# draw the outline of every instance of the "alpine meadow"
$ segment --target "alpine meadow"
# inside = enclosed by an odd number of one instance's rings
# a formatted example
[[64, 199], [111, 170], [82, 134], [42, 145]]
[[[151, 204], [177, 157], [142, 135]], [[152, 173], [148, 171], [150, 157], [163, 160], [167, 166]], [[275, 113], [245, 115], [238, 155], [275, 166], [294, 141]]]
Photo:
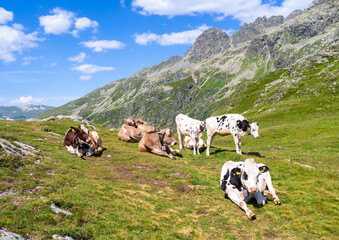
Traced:
[[[0, 229], [0, 239], [11, 232], [19, 239], [242, 239], [337, 239], [339, 232], [339, 120], [339, 63], [339, 2], [335, 0], [315, 0], [307, 9], [294, 11], [288, 16], [260, 17], [250, 24], [246, 24], [230, 36], [219, 28], [210, 28], [200, 35], [184, 56], [174, 56], [165, 61], [139, 71], [127, 78], [114, 81], [62, 106], [50, 109], [31, 119], [24, 121], [0, 120]], [[208, 157], [205, 148], [200, 149], [201, 154], [193, 155], [192, 150], [185, 148], [173, 159], [138, 151], [138, 144], [119, 141], [118, 132], [125, 119], [141, 117], [158, 130], [171, 127], [177, 140], [175, 117], [181, 113], [202, 121], [209, 117], [233, 113], [243, 114], [249, 121], [258, 123], [260, 138], [242, 137], [242, 155], [236, 153], [232, 136], [215, 136]], [[223, 164], [228, 161], [242, 161], [252, 157], [256, 163], [262, 163], [269, 167], [273, 185], [282, 205], [275, 205], [271, 196], [263, 207], [252, 200], [246, 204], [256, 216], [256, 220], [249, 220], [241, 209], [230, 200], [220, 188], [220, 175]], [[77, 127], [82, 123], [99, 133], [104, 149], [103, 153], [81, 158], [68, 152], [63, 144], [65, 134], [71, 126]], [[201, 138], [206, 142], [206, 133]]]

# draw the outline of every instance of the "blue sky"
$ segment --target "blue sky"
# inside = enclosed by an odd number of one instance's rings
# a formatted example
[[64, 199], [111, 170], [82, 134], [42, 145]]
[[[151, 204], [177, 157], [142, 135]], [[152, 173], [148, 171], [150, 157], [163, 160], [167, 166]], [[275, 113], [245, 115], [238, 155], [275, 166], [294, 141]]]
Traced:
[[250, 23], [260, 16], [282, 15], [286, 16], [295, 9], [303, 9], [309, 6], [312, 0], [263, 0], [129, 0], [99, 0], [95, 1], [63, 0], [1, 0], [0, 5], [0, 105], [16, 105], [39, 104], [59, 106], [86, 94], [113, 81], [127, 77], [144, 68], [168, 59], [176, 55], [183, 56], [199, 35], [210, 27], [218, 27], [230, 34], [239, 29], [243, 23]]

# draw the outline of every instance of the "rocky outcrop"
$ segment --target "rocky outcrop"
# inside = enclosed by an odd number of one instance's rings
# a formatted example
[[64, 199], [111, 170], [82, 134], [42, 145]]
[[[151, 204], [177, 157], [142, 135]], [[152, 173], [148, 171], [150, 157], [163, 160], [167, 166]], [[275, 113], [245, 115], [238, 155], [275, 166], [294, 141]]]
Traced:
[[235, 45], [247, 41], [251, 39], [255, 36], [266, 33], [266, 32], [268, 28], [280, 25], [284, 22], [284, 17], [282, 16], [273, 16], [269, 18], [265, 17], [258, 17], [253, 23], [247, 24], [246, 23], [241, 27], [239, 31], [235, 32], [232, 36], [232, 43]]
[[226, 50], [230, 47], [230, 38], [225, 32], [218, 28], [210, 28], [199, 36], [196, 40], [194, 44], [187, 52], [184, 57], [189, 61], [192, 62], [198, 62], [202, 61], [211, 57], [212, 55], [217, 54]]

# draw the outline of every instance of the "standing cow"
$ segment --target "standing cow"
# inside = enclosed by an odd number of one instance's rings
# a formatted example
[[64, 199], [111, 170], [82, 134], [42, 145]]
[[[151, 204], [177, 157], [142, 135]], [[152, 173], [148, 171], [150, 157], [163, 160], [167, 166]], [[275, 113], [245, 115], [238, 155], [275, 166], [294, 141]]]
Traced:
[[268, 194], [269, 195], [273, 196], [273, 200], [276, 205], [280, 205], [281, 203], [273, 187], [271, 177], [269, 172], [269, 168], [262, 163], [258, 164], [255, 163], [254, 159], [247, 159], [243, 162], [237, 162], [229, 161], [224, 164], [222, 168], [220, 179], [220, 188], [226, 193], [227, 197], [245, 211], [247, 217], [251, 220], [255, 219], [255, 214], [249, 209], [247, 207], [246, 203], [253, 198], [257, 199], [256, 200], [258, 205], [264, 205], [267, 199]]
[[91, 139], [91, 142], [90, 140], [89, 145], [93, 151], [97, 154], [99, 154], [103, 152], [102, 142], [100, 137], [98, 133], [96, 131], [92, 131], [90, 132], [87, 127], [83, 124], [81, 124], [80, 127], [84, 132], [88, 134]]
[[173, 149], [169, 146], [175, 145], [177, 144], [172, 131], [169, 127], [168, 127], [164, 129], [158, 132], [159, 131], [154, 131], [145, 133], [139, 143], [139, 151], [142, 152], [149, 152], [157, 155], [164, 156], [168, 157], [172, 159], [175, 159], [174, 153], [179, 153], [179, 151]]
[[205, 130], [205, 122], [194, 119], [182, 114], [180, 114], [176, 116], [176, 120], [177, 130], [179, 141], [179, 149], [181, 150], [183, 147], [183, 136], [188, 136], [191, 138], [193, 147], [193, 151], [194, 155], [199, 154], [200, 154], [199, 149], [197, 146], [199, 142], [199, 138], [203, 135], [203, 131]]
[[95, 153], [93, 151], [90, 147], [89, 144], [91, 140], [91, 139], [87, 133], [79, 126], [78, 128], [72, 127], [70, 127], [66, 133], [63, 141], [63, 145], [65, 146], [69, 153], [73, 154], [77, 154], [80, 158], [84, 156], [82, 155], [91, 156]]
[[210, 147], [213, 139], [215, 135], [219, 135], [223, 136], [228, 135], [232, 135], [236, 146], [236, 152], [241, 155], [241, 139], [244, 135], [249, 134], [253, 135], [255, 138], [259, 138], [258, 130], [259, 130], [258, 124], [255, 122], [252, 123], [245, 119], [245, 117], [239, 114], [228, 114], [224, 115], [212, 117], [206, 119], [207, 142], [207, 146], [206, 155], [209, 156], [210, 154]]

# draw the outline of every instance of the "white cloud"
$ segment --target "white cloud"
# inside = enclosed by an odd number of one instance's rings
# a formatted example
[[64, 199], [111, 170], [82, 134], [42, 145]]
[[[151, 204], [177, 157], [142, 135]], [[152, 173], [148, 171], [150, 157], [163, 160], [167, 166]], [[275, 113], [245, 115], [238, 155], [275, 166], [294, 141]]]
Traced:
[[124, 47], [125, 45], [125, 44], [119, 41], [113, 40], [102, 40], [98, 41], [90, 41], [80, 43], [87, 47], [93, 49], [94, 52], [101, 52], [107, 49], [120, 49]]
[[79, 78], [79, 80], [90, 80], [92, 76], [90, 75], [81, 75]]
[[76, 70], [79, 71], [84, 74], [92, 74], [101, 71], [109, 71], [116, 70], [112, 67], [103, 67], [91, 64], [84, 64], [77, 67], [72, 68], [72, 70]]
[[196, 29], [180, 32], [174, 32], [169, 34], [165, 34], [159, 35], [149, 32], [141, 34], [135, 34], [135, 42], [138, 44], [143, 45], [147, 45], [153, 42], [156, 42], [161, 45], [166, 45], [187, 44], [193, 44], [197, 37], [203, 33], [203, 32], [209, 28], [210, 27], [204, 24]]
[[87, 28], [97, 28], [99, 24], [97, 23], [99, 22], [93, 21], [91, 20], [86, 17], [81, 17], [83, 18], [77, 18], [75, 22], [75, 28], [79, 30], [83, 30]]
[[41, 98], [34, 98], [31, 96], [26, 97], [22, 96], [18, 99], [16, 99], [10, 102], [12, 104], [26, 104], [39, 103], [43, 101], [45, 99]]
[[54, 14], [52, 15], [48, 15], [39, 17], [40, 26], [44, 27], [44, 30], [46, 34], [54, 34], [56, 35], [69, 32], [69, 29], [72, 25], [74, 21], [74, 13], [64, 10], [60, 8], [54, 8], [50, 13]]
[[57, 35], [66, 33], [71, 34], [77, 38], [79, 30], [84, 30], [88, 28], [92, 28], [96, 29], [99, 25], [97, 21], [93, 21], [86, 17], [76, 18], [75, 13], [58, 8], [55, 8], [49, 12], [53, 15], [48, 15], [39, 17], [40, 26], [44, 27], [45, 34], [53, 34]]
[[5, 24], [10, 21], [13, 21], [13, 13], [4, 9], [5, 8], [0, 7], [0, 24]]
[[27, 65], [31, 63], [31, 61], [34, 61], [39, 59], [37, 57], [27, 56], [28, 57], [24, 57], [22, 58], [24, 62], [23, 65]]
[[77, 62], [83, 62], [86, 57], [86, 53], [84, 52], [80, 52], [80, 54], [73, 57], [69, 57], [68, 60], [68, 61]]
[[4, 99], [0, 97], [0, 102], [4, 102], [5, 100]]
[[4, 26], [0, 26], [0, 60], [1, 60], [7, 63], [11, 62], [16, 60], [14, 53], [22, 53], [23, 50], [28, 48], [32, 48], [37, 46], [37, 41], [42, 41], [45, 39], [39, 39], [37, 36], [37, 32], [29, 33], [31, 34], [26, 34], [22, 31], [15, 28], [13, 28], [9, 26], [3, 25]]
[[274, 2], [270, 1], [267, 3], [263, 4], [261, 0], [236, 0], [238, 1], [230, 0], [211, 0], [207, 1], [195, 0], [133, 0], [132, 5], [133, 9], [143, 15], [162, 15], [171, 17], [181, 15], [209, 14], [218, 15], [216, 19], [221, 20], [227, 16], [231, 16], [234, 18], [239, 20], [243, 23], [248, 23], [253, 21], [258, 17], [266, 16], [269, 17], [273, 15], [282, 15], [286, 16], [294, 10], [297, 9], [303, 9], [309, 6], [312, 0], [307, 0], [303, 1], [297, 0], [287, 0], [283, 1], [281, 6], [273, 6]]

